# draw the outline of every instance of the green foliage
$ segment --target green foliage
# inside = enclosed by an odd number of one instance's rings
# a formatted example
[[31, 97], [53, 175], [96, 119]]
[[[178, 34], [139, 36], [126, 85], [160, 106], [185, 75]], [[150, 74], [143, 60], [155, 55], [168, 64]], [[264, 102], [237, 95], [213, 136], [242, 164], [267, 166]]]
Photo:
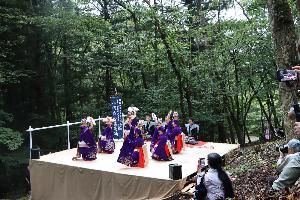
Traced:
[[[75, 1], [64, 0], [52, 1], [12, 1], [4, 0], [0, 7], [0, 91], [0, 146], [9, 152], [19, 148], [23, 141], [21, 133], [29, 126], [37, 127], [76, 121], [87, 115], [98, 116], [111, 116], [110, 97], [116, 93], [122, 96], [124, 114], [127, 107], [133, 105], [140, 108], [139, 118], [153, 112], [163, 118], [170, 109], [179, 111], [182, 124], [190, 116], [201, 123], [201, 132], [207, 134], [205, 140], [222, 141], [230, 138], [232, 143], [237, 141], [243, 145], [247, 134], [261, 135], [263, 127], [267, 123], [271, 130], [281, 126], [282, 116], [278, 91], [278, 84], [274, 79], [275, 69], [274, 52], [265, 0], [242, 0], [238, 6], [234, 1], [181, 1], [162, 1], [156, 5], [148, 5], [143, 1], [100, 0], [94, 1], [87, 0]], [[52, 132], [48, 130], [34, 137], [34, 142], [46, 151], [51, 151], [65, 148], [66, 134], [64, 129], [57, 129]], [[233, 20], [225, 17], [228, 10], [243, 7], [245, 18]], [[76, 144], [78, 131], [77, 127], [72, 127], [72, 147]], [[292, 13], [296, 16], [296, 8], [292, 6]]]
[[17, 131], [15, 131], [10, 128], [7, 128], [3, 126], [7, 125], [5, 124], [13, 121], [13, 117], [11, 114], [7, 113], [2, 110], [0, 110], [0, 147], [1, 149], [5, 149], [11, 151], [16, 150], [22, 145], [23, 141], [23, 139], [21, 133]]
[[23, 139], [21, 133], [20, 133], [9, 128], [0, 127], [0, 146], [4, 147], [11, 151], [18, 149], [22, 144], [23, 143]]

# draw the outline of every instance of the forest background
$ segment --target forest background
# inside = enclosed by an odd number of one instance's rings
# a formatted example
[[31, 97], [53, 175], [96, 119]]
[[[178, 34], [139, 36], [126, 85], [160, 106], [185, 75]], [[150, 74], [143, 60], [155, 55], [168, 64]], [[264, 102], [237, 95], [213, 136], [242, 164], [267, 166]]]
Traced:
[[[274, 78], [277, 68], [290, 68], [299, 62], [296, 50], [297, 44], [299, 2], [282, 0], [156, 0], [2, 0], [0, 3], [0, 178], [0, 198], [16, 193], [21, 194], [25, 193], [24, 178], [29, 156], [27, 127], [39, 127], [77, 121], [86, 115], [99, 116], [111, 116], [110, 97], [114, 95], [122, 95], [124, 114], [127, 107], [133, 105], [140, 109], [138, 116], [142, 119], [145, 115], [153, 112], [164, 118], [170, 109], [178, 111], [182, 123], [187, 122], [188, 117], [193, 117], [201, 127], [201, 140], [246, 144], [244, 139], [254, 135], [264, 140], [264, 133], [267, 127], [273, 137], [275, 128], [285, 127], [288, 136], [291, 124], [286, 119], [285, 114], [292, 103], [294, 89], [279, 84]], [[65, 128], [59, 128], [34, 134], [34, 146], [39, 145], [43, 154], [67, 148], [67, 137]], [[71, 132], [72, 148], [76, 145], [78, 134], [78, 127], [72, 127]], [[237, 17], [228, 17], [229, 12], [237, 10], [241, 14]]]

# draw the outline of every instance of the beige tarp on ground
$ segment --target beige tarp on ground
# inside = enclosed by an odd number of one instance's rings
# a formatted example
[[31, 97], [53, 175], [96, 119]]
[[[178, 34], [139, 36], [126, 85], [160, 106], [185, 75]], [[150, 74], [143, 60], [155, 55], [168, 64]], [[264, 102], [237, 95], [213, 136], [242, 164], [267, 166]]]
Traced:
[[[123, 142], [116, 142], [116, 151], [112, 154], [98, 154], [96, 161], [72, 161], [72, 157], [76, 155], [76, 149], [72, 149], [46, 155], [42, 156], [39, 160], [31, 160], [30, 165], [32, 196], [32, 200], [91, 200], [95, 199], [100, 200], [139, 199], [160, 199], [171, 195], [182, 188], [185, 180], [175, 181], [169, 179], [169, 164], [177, 163], [182, 165], [182, 176], [186, 177], [196, 171], [197, 163], [199, 157], [205, 157], [212, 152], [216, 152], [223, 155], [234, 149], [238, 148], [240, 145], [231, 144], [209, 143], [203, 146], [192, 148], [188, 147], [179, 154], [173, 156], [175, 160], [165, 162], [161, 161], [157, 161], [150, 158], [148, 166], [144, 168], [136, 168], [128, 167], [116, 162], [122, 143]], [[149, 149], [149, 143], [147, 143]]]

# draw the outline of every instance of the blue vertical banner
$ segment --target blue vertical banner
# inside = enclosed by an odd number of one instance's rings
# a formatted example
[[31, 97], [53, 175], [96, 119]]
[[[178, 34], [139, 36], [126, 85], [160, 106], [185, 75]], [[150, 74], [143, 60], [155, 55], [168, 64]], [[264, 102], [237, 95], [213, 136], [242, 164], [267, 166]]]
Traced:
[[112, 96], [111, 99], [112, 112], [112, 116], [115, 120], [113, 127], [114, 138], [118, 138], [119, 139], [123, 137], [123, 126], [122, 109], [122, 98], [119, 96]]

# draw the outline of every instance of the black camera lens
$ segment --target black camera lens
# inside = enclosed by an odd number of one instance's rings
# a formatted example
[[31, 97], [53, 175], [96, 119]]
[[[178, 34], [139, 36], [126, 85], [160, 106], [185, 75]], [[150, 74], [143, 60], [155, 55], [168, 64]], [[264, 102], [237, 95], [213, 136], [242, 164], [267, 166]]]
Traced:
[[288, 147], [285, 145], [276, 145], [275, 149], [277, 150], [275, 151], [279, 151], [285, 154], [289, 153], [288, 152]]

